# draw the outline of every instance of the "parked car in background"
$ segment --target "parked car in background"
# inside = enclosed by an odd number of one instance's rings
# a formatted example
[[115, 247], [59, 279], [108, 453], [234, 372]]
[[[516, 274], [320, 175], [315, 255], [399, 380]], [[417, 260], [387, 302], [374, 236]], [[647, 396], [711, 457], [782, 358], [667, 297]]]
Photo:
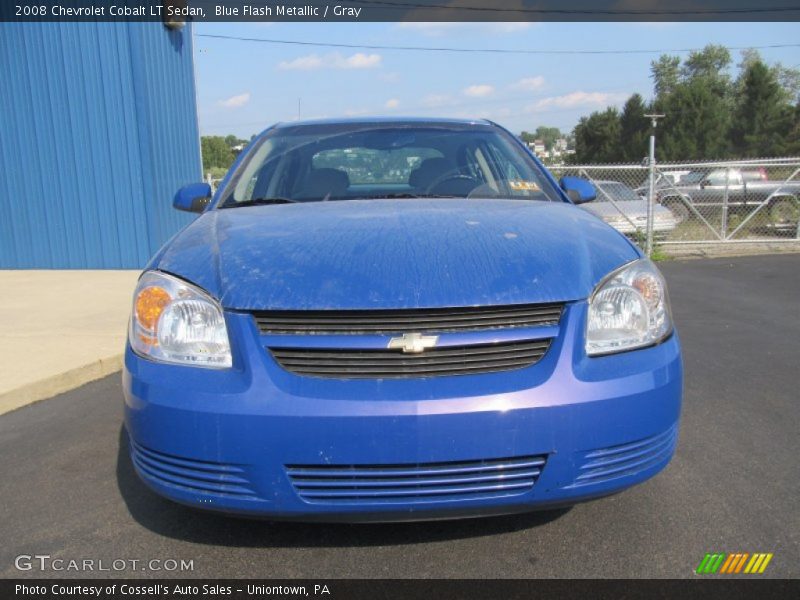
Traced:
[[691, 172], [689, 170], [668, 170], [664, 171], [659, 171], [657, 177], [658, 177], [657, 182], [672, 184], [676, 184], [686, 175]]
[[575, 205], [593, 200], [596, 192], [588, 181], [566, 176], [557, 182], [519, 139], [492, 122], [419, 119], [364, 119], [283, 123], [261, 133], [240, 156], [212, 199], [208, 184], [192, 184], [179, 190], [173, 205], [200, 215], [167, 243], [149, 263], [134, 292], [123, 374], [126, 428], [132, 462], [140, 478], [157, 493], [190, 506], [229, 513], [300, 520], [387, 521], [505, 514], [574, 503], [613, 494], [654, 476], [668, 464], [676, 448], [682, 391], [681, 355], [662, 274], [630, 240]]
[[[670, 209], [680, 223], [691, 215], [690, 205], [705, 213], [714, 208], [721, 208], [726, 205], [730, 213], [747, 214], [768, 201], [766, 205], [760, 209], [773, 227], [787, 227], [796, 226], [800, 212], [800, 181], [794, 180], [789, 182], [769, 180], [765, 168], [742, 169], [736, 168], [714, 168], [710, 170], [699, 169], [686, 174], [675, 185], [661, 180], [656, 189], [658, 202]], [[641, 193], [646, 194], [646, 185], [638, 189]]]
[[[647, 199], [639, 195], [631, 188], [622, 182], [614, 181], [594, 181], [597, 191], [597, 196], [594, 202], [581, 205], [582, 208], [594, 214], [619, 231], [627, 235], [634, 235], [638, 232], [645, 232], [647, 224], [648, 204]], [[654, 233], [661, 236], [665, 235], [676, 227], [678, 221], [670, 210], [656, 203], [653, 208], [654, 221], [653, 226]]]

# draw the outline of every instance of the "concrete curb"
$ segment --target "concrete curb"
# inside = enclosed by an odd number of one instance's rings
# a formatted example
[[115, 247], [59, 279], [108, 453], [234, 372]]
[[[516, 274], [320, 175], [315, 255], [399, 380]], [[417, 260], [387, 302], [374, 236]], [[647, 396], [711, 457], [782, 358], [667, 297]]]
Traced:
[[122, 354], [116, 354], [26, 385], [0, 394], [0, 415], [33, 403], [50, 398], [121, 370], [123, 358]]

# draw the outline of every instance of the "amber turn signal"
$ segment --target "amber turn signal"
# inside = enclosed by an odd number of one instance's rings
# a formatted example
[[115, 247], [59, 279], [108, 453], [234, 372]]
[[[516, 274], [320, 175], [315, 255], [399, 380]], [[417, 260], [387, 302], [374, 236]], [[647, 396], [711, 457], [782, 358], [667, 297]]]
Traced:
[[145, 287], [138, 295], [135, 304], [136, 317], [140, 325], [147, 330], [153, 332], [160, 316], [166, 307], [172, 299], [170, 295], [164, 288], [157, 286]]

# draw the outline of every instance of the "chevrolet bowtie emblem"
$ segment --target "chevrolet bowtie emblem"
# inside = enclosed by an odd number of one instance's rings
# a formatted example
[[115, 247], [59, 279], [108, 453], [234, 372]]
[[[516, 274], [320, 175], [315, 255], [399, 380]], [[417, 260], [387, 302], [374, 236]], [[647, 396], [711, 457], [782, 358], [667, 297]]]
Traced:
[[425, 336], [419, 333], [406, 333], [399, 337], [391, 338], [388, 344], [388, 349], [398, 349], [405, 353], [421, 353], [426, 349], [434, 347], [438, 340], [438, 336]]

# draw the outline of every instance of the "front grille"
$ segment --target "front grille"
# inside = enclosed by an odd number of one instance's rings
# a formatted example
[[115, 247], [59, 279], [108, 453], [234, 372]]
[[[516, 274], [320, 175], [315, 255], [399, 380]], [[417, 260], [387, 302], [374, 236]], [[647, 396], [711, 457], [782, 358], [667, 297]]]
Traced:
[[586, 461], [580, 467], [580, 472], [573, 485], [577, 486], [602, 482], [621, 477], [632, 475], [656, 465], [668, 458], [674, 450], [677, 440], [677, 424], [665, 432], [649, 438], [630, 443], [592, 451], [586, 454], [582, 460]]
[[535, 364], [545, 355], [550, 343], [550, 339], [489, 344], [445, 347], [430, 349], [418, 354], [408, 354], [398, 350], [366, 350], [299, 348], [269, 348], [271, 354], [284, 369], [300, 375], [344, 379], [367, 378], [371, 379], [425, 377], [485, 373], [518, 369]]
[[255, 498], [256, 494], [251, 485], [243, 468], [237, 465], [197, 460], [162, 453], [145, 447], [131, 440], [131, 457], [136, 468], [146, 477], [166, 486], [180, 488], [200, 494], [224, 495], [245, 498]]
[[334, 310], [312, 311], [258, 311], [252, 313], [262, 334], [380, 334], [404, 332], [441, 332], [528, 327], [557, 324], [560, 319], [564, 303], [541, 304], [401, 310], [364, 310], [342, 311]]
[[406, 503], [516, 495], [525, 493], [532, 489], [546, 463], [546, 455], [459, 462], [377, 465], [287, 465], [286, 470], [296, 492], [304, 501], [314, 503], [357, 503], [368, 504], [401, 502]]

